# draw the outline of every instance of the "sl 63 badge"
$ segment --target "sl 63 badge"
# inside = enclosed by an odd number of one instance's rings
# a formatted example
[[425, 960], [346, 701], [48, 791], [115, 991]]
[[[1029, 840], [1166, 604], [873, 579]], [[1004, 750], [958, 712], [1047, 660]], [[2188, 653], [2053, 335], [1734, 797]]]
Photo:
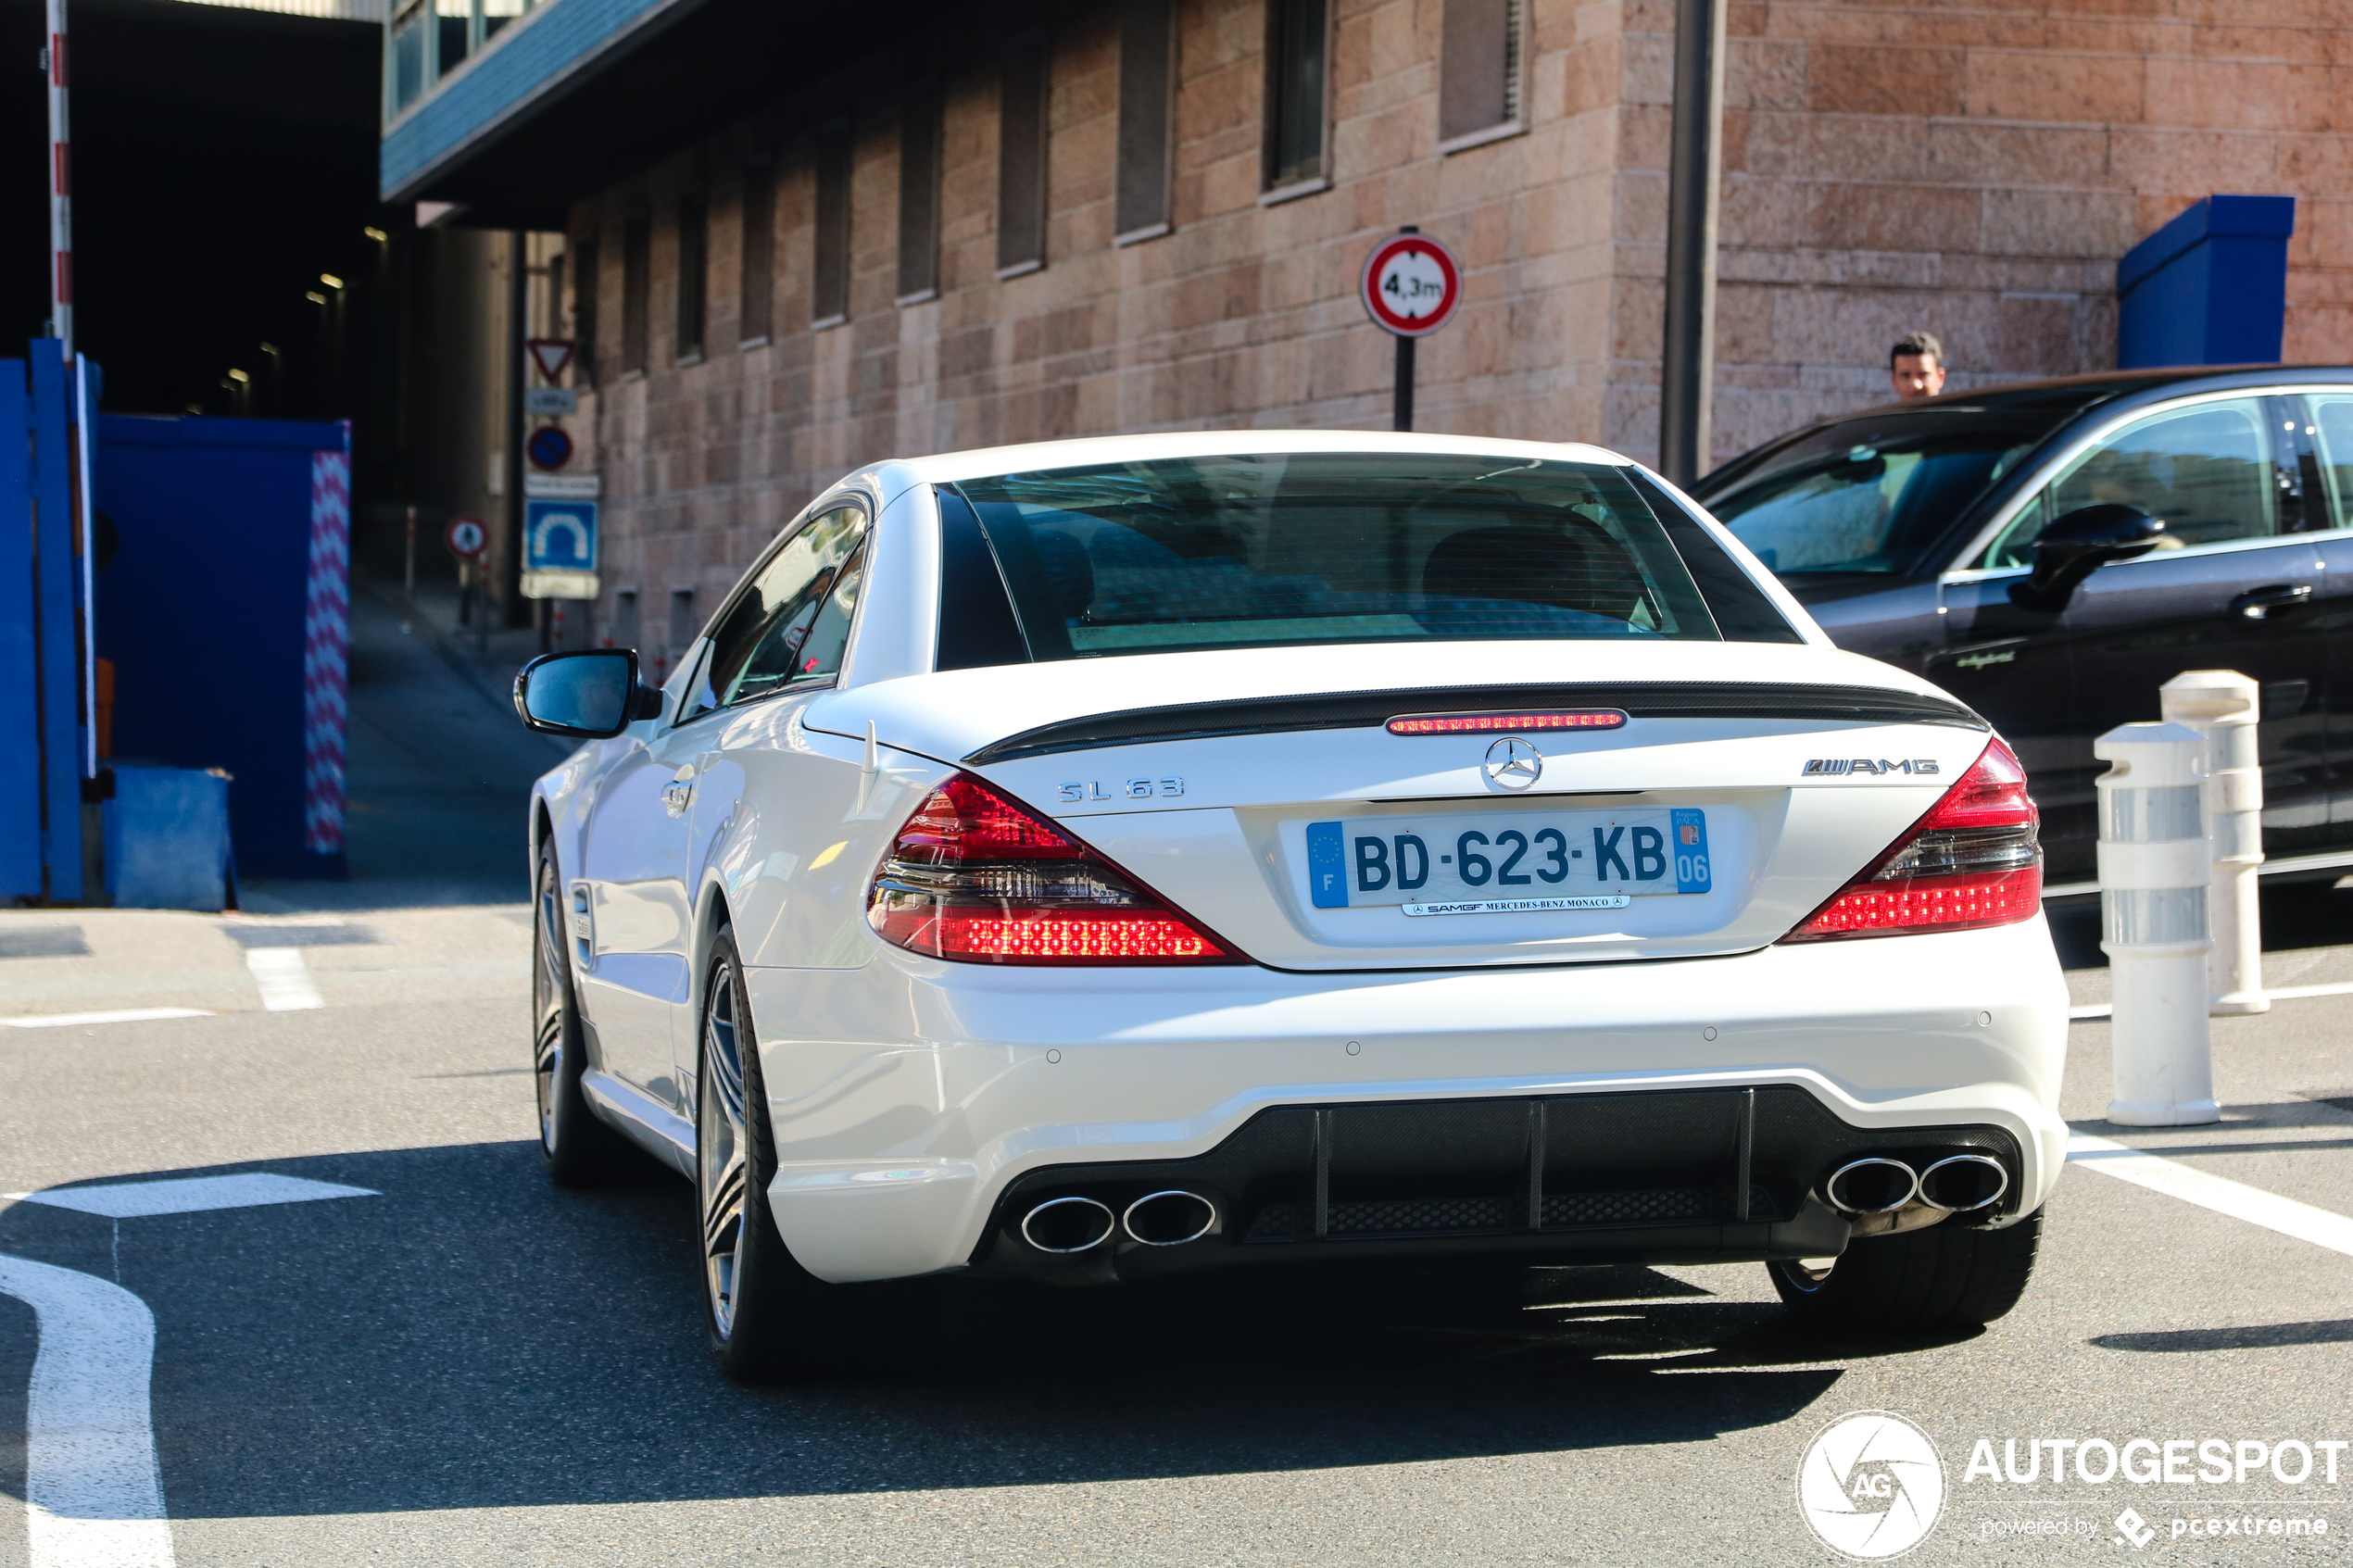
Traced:
[[1939, 763], [1933, 759], [1807, 759], [1804, 764], [1801, 776], [1903, 773], [1916, 775], [1937, 775], [1940, 771]]
[[1184, 795], [1184, 780], [1180, 777], [1164, 777], [1157, 780], [1145, 777], [1115, 781], [1108, 787], [1102, 781], [1068, 782], [1058, 786], [1061, 802], [1107, 801], [1121, 798], [1148, 799], [1155, 796], [1176, 797]]

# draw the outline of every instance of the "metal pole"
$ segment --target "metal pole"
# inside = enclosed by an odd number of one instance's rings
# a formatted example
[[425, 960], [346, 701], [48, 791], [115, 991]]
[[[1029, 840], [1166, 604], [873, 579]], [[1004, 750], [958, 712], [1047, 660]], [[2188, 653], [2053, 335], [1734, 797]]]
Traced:
[[1725, 0], [1678, 0], [1674, 56], [1674, 99], [1671, 129], [1664, 337], [1661, 387], [1660, 469], [1671, 482], [1688, 486], [1710, 466], [1712, 364], [1726, 21]]
[[[1392, 430], [1396, 432], [1412, 432], [1415, 420], [1416, 337], [1399, 334], [1395, 338], [1395, 349], [1392, 413]], [[1403, 234], [1419, 233], [1418, 225], [1407, 224], [1400, 227], [1399, 233]]]
[[524, 547], [523, 444], [524, 433], [523, 399], [525, 387], [527, 277], [526, 233], [522, 231], [510, 232], [508, 288], [508, 391], [504, 463], [508, 504], [507, 547], [500, 570], [499, 596], [507, 608], [507, 624], [522, 625], [521, 574]]
[[51, 281], [53, 306], [49, 334], [61, 341], [61, 353], [70, 365], [75, 351], [72, 298], [67, 0], [46, 0], [46, 44], [44, 62], [47, 71], [47, 101], [50, 149], [50, 225], [52, 240]]

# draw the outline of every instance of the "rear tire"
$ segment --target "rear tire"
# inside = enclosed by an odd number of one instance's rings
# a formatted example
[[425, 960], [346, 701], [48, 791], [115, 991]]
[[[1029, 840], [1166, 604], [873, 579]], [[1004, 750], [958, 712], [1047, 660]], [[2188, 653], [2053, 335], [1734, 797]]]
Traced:
[[913, 1327], [909, 1311], [921, 1286], [911, 1283], [834, 1285], [817, 1279], [792, 1257], [774, 1223], [766, 1190], [776, 1175], [777, 1159], [747, 990], [731, 927], [723, 927], [715, 938], [704, 989], [697, 1080], [697, 1185], [707, 1336], [724, 1376], [744, 1383], [833, 1378], [871, 1368], [893, 1337]]
[[585, 1035], [572, 973], [561, 884], [552, 844], [544, 842], [539, 852], [534, 907], [534, 991], [535, 1080], [542, 1146], [551, 1180], [562, 1186], [594, 1186], [635, 1177], [645, 1170], [645, 1161], [623, 1137], [597, 1118], [587, 1102], [581, 1082], [585, 1067]]
[[1826, 1273], [1818, 1273], [1792, 1260], [1774, 1260], [1768, 1264], [1776, 1289], [1792, 1313], [1806, 1325], [1847, 1331], [1915, 1331], [1977, 1327], [2004, 1316], [2017, 1304], [2032, 1277], [2045, 1215], [2040, 1210], [2001, 1230], [1943, 1223], [1930, 1228], [1856, 1242]]

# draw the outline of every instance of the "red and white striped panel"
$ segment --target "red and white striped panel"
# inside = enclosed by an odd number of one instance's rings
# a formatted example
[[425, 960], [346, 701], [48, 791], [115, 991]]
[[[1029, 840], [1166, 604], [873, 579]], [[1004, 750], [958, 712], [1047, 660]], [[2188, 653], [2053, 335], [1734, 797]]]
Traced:
[[325, 855], [342, 851], [344, 841], [348, 618], [349, 451], [320, 450], [312, 458], [308, 569], [304, 629], [304, 839], [306, 850]]

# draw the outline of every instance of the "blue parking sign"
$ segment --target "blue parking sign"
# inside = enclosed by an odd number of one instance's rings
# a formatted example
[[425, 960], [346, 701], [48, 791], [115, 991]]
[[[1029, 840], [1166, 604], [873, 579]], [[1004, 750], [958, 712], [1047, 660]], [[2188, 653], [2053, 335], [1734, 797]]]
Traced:
[[598, 504], [592, 501], [534, 499], [525, 502], [525, 571], [597, 571]]

